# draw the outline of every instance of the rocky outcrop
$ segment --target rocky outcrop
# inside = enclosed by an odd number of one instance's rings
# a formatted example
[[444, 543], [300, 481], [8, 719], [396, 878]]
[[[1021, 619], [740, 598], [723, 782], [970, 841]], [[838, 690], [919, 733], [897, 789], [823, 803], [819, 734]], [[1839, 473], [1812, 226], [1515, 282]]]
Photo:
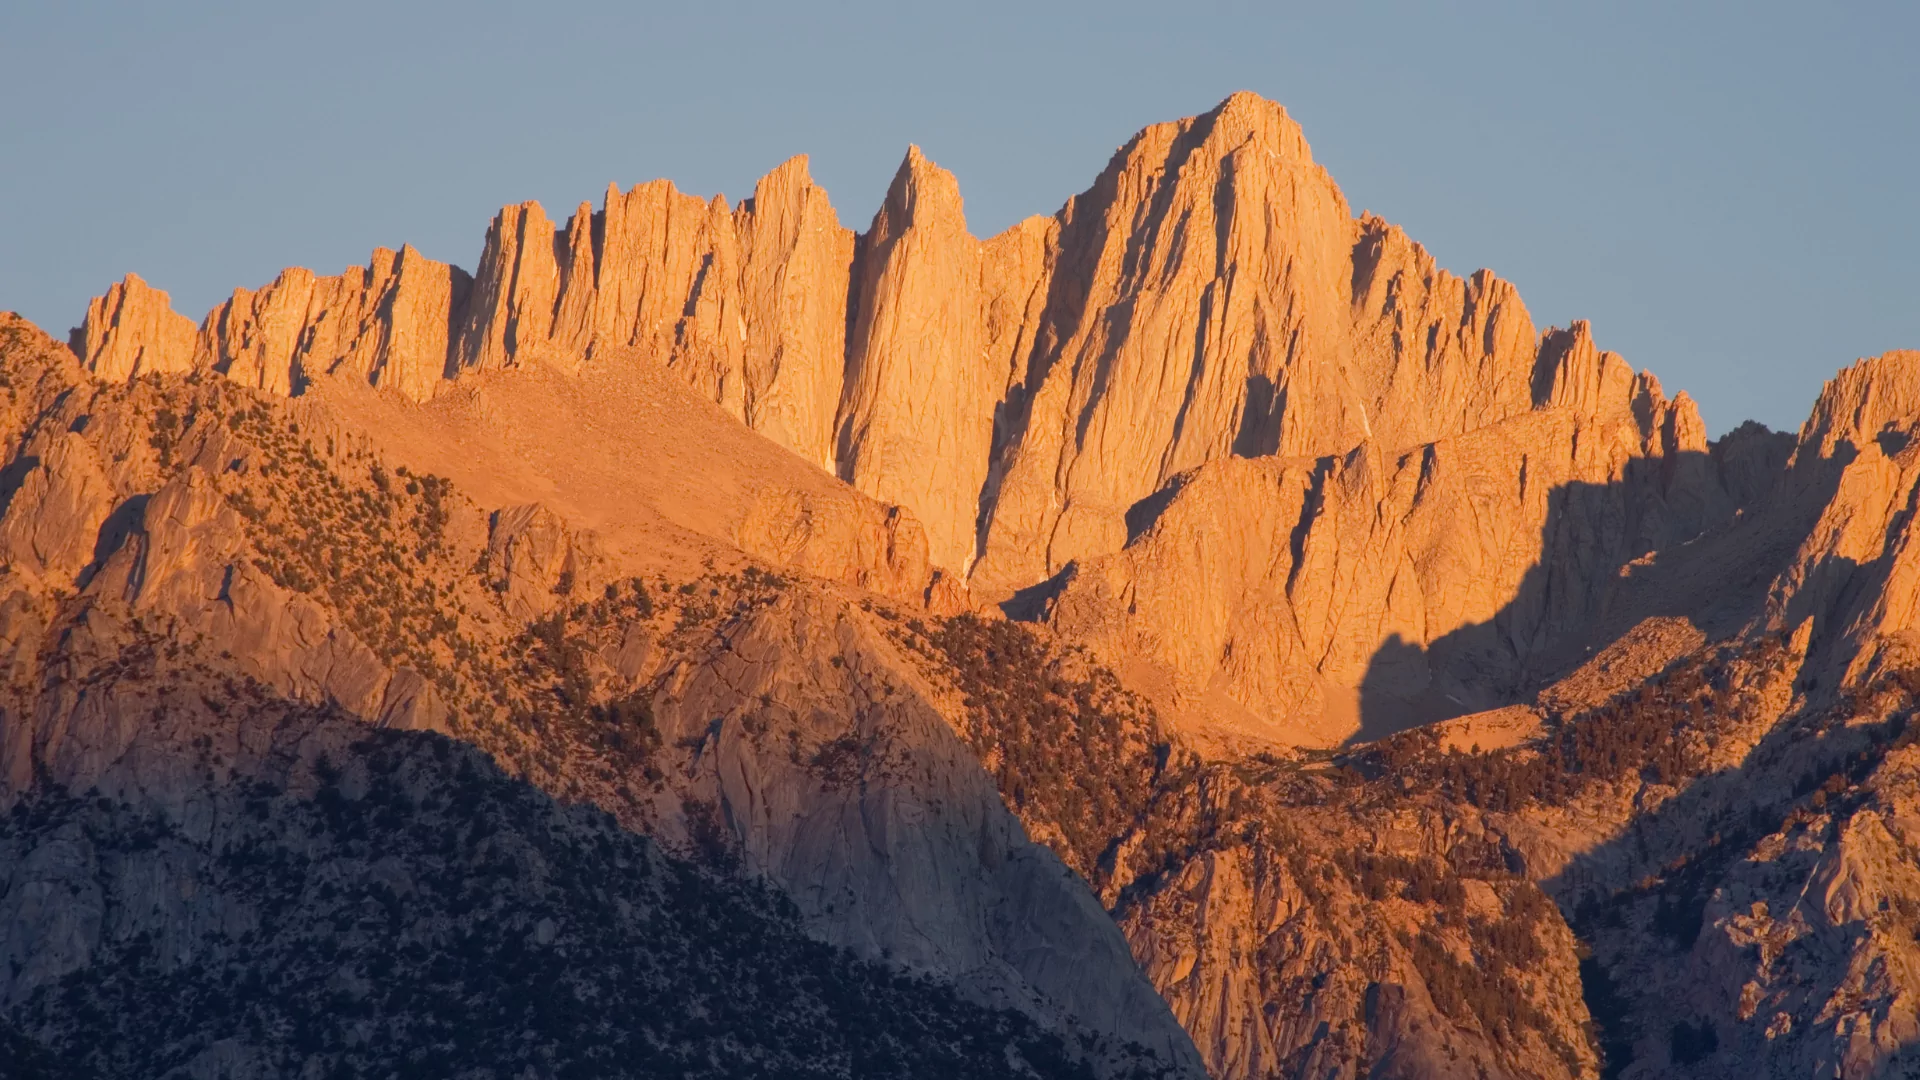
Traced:
[[1047, 849], [1027, 839], [926, 685], [875, 628], [834, 605], [796, 592], [741, 620], [674, 670], [656, 699], [664, 738], [693, 748], [687, 767], [686, 806], [712, 805], [749, 866], [784, 886], [811, 925], [862, 955], [890, 957], [912, 969], [949, 973], [987, 999], [1058, 1018], [1076, 1017], [1093, 1030], [1122, 1033], [1172, 1064], [1198, 1072], [1198, 1061], [1149, 983], [1135, 969], [1125, 941], [1088, 890]]
[[194, 359], [192, 322], [172, 311], [168, 295], [147, 285], [138, 275], [129, 274], [90, 303], [83, 325], [72, 334], [72, 348], [89, 370], [104, 381], [124, 381], [142, 374], [189, 370]]
[[1580, 407], [1549, 406], [1459, 436], [1393, 453], [1372, 441], [1336, 458], [1220, 460], [1180, 477], [1165, 505], [1124, 551], [1075, 566], [1046, 616], [1057, 630], [1120, 661], [1144, 661], [1165, 670], [1180, 694], [1244, 734], [1295, 744], [1326, 745], [1520, 700], [1526, 680], [1552, 670], [1569, 644], [1584, 644], [1620, 566], [1644, 553], [1692, 537], [1709, 524], [1705, 511], [1731, 509], [1714, 478], [1660, 468], [1683, 453], [1705, 457], [1703, 445], [1676, 444], [1699, 426], [1689, 401], [1665, 402], [1654, 385], [1635, 399], [1623, 394], [1597, 416]]
[[979, 578], [987, 592], [1005, 592], [1044, 578], [1074, 559], [1114, 551], [1126, 541], [1125, 511], [1182, 471], [1230, 453], [1321, 452], [1350, 448], [1368, 429], [1365, 407], [1345, 381], [1353, 252], [1359, 228], [1329, 176], [1313, 162], [1297, 126], [1279, 107], [1241, 93], [1202, 117], [1149, 127], [1120, 150], [1096, 183], [1062, 210], [1049, 301], [1026, 364], [1024, 423], [1009, 434], [1004, 479], [989, 510]]
[[[1609, 1071], [1644, 1077], [1831, 1076], [1858, 1078], [1896, 1074], [1912, 1060], [1916, 1029], [1914, 990], [1920, 969], [1914, 943], [1916, 867], [1910, 856], [1916, 791], [1911, 674], [1900, 673], [1854, 685], [1847, 695], [1822, 694], [1808, 667], [1815, 629], [1810, 618], [1791, 635], [1757, 634], [1736, 648], [1711, 646], [1670, 663], [1660, 675], [1627, 686], [1591, 715], [1590, 750], [1645, 762], [1648, 749], [1663, 759], [1651, 768], [1591, 769], [1562, 788], [1579, 794], [1514, 798], [1495, 819], [1533, 875], [1559, 899], [1591, 954], [1581, 969]], [[1557, 707], [1586, 700], [1622, 666], [1647, 668], [1629, 656], [1604, 657], [1542, 700]], [[1643, 638], [1644, 662], [1668, 651], [1665, 631]], [[1636, 752], [1625, 729], [1656, 737]]]
[[789, 160], [762, 179], [737, 216], [744, 258], [740, 291], [746, 319], [744, 419], [751, 428], [829, 471], [837, 459], [834, 434], [843, 378], [848, 318], [845, 268], [852, 264], [855, 234], [841, 226], [824, 190], [812, 183], [804, 156]]
[[788, 488], [762, 487], [735, 528], [731, 539], [744, 551], [774, 563], [886, 595], [919, 600], [931, 584], [925, 531], [904, 508], [893, 507], [876, 514], [873, 503], [828, 492], [805, 492]]
[[591, 595], [604, 579], [597, 543], [591, 533], [577, 536], [565, 521], [538, 503], [501, 508], [490, 515], [485, 559], [491, 587], [500, 595], [502, 604], [514, 619], [529, 620], [546, 614], [559, 605], [577, 603], [577, 598]]
[[247, 385], [277, 393], [297, 393], [311, 379], [323, 374], [357, 378], [417, 401], [427, 400], [450, 371], [456, 356], [455, 313], [465, 306], [472, 281], [463, 270], [427, 258], [409, 245], [396, 252], [377, 248], [368, 265], [329, 278], [294, 267], [257, 293], [241, 289], [207, 316], [186, 366], [211, 367]]
[[[539, 204], [531, 202], [503, 208], [488, 228], [469, 304], [460, 327], [458, 365], [483, 370], [509, 367], [517, 356], [526, 363], [541, 358], [552, 339], [562, 286], [562, 266], [571, 271], [575, 252], [566, 241], [587, 241], [587, 236], [561, 238]], [[591, 275], [591, 248], [582, 253]]]
[[13, 463], [6, 485], [4, 514], [0, 514], [0, 559], [14, 572], [23, 572], [61, 586], [70, 586], [95, 557], [96, 540], [116, 500], [114, 490], [92, 445], [80, 434], [68, 430], [52, 436], [38, 452], [22, 456]]
[[1826, 383], [1799, 435], [1802, 457], [1832, 457], [1847, 445], [1858, 451], [1872, 442], [1891, 452], [1902, 448], [1920, 413], [1920, 351], [1896, 350], [1875, 358], [1861, 360], [1843, 370]]
[[[206, 708], [224, 724], [260, 708], [326, 711], [336, 723], [443, 732], [485, 749], [526, 783], [570, 802], [595, 803], [622, 823], [735, 877], [772, 884], [792, 899], [800, 927], [913, 985], [934, 985], [1068, 1039], [1102, 1076], [1204, 1075], [1190, 1042], [1134, 964], [1126, 942], [1092, 893], [1022, 829], [962, 741], [944, 699], [886, 632], [887, 618], [847, 603], [841, 585], [784, 577], [735, 553], [729, 569], [684, 570], [685, 552], [619, 549], [540, 502], [481, 508], [435, 475], [382, 457], [319, 396], [283, 403], [219, 379], [90, 384], [75, 370], [34, 373], [39, 355], [0, 351], [8, 383], [37, 390], [0, 437], [30, 451], [5, 463], [18, 488], [0, 522], [0, 644], [15, 675], [0, 706], [0, 805], [116, 785], [146, 767]], [[818, 477], [833, 499], [796, 506], [762, 490], [742, 525], [744, 546], [768, 546], [792, 564], [918, 599], [929, 579], [924, 538], [913, 518]], [[24, 902], [22, 938], [0, 937], [28, 972], [13, 1006], [62, 973], [85, 968], [99, 936], [77, 946], [61, 937], [89, 933]], [[139, 795], [163, 807], [204, 804], [206, 776], [173, 765], [141, 778]], [[153, 700], [150, 668], [159, 663], [192, 679], [191, 709]], [[122, 443], [145, 446], [151, 457], [135, 464]]]
[[1769, 619], [1776, 626], [1793, 626], [1813, 617], [1820, 658], [1815, 663], [1830, 682], [1855, 682], [1880, 669], [1898, 669], [1920, 661], [1920, 557], [1912, 521], [1920, 496], [1920, 389], [1920, 352], [1895, 352], [1857, 363], [1827, 383], [1802, 429], [1776, 515], [1797, 520], [1794, 557], [1772, 581], [1768, 596]]
[[[1532, 884], [1503, 879], [1497, 867], [1498, 842], [1471, 819], [1443, 822], [1413, 810], [1336, 820], [1316, 807], [1296, 805], [1277, 811], [1295, 820], [1239, 829], [1244, 839], [1196, 853], [1161, 878], [1119, 917], [1138, 956], [1221, 1080], [1284, 1076], [1359, 1075], [1436, 1078], [1593, 1076], [1597, 1060], [1583, 1033], [1587, 1021], [1571, 934]], [[1510, 968], [1512, 954], [1490, 945], [1498, 937], [1532, 962]], [[1491, 850], [1496, 864], [1472, 865]]]
[[[406, 1074], [427, 1058], [452, 1073], [580, 1071], [617, 1078], [827, 1074], [1084, 1077], [1103, 1040], [1085, 1029], [1048, 1028], [1013, 1010], [968, 1001], [946, 986], [820, 943], [765, 886], [672, 853], [589, 807], [569, 805], [501, 772], [484, 754], [433, 735], [371, 730], [331, 709], [296, 706], [228, 686], [154, 651], [119, 649], [81, 624], [65, 634], [107, 703], [73, 717], [86, 733], [122, 724], [132, 739], [76, 771], [71, 750], [49, 761], [87, 797], [40, 785], [0, 823], [0, 1003], [7, 1076], [204, 1076], [264, 1080], [315, 1071]], [[1144, 1080], [1168, 1075], [1150, 1054], [1119, 1052], [1108, 1076]]]
[[956, 179], [927, 160], [916, 147], [911, 149], [868, 233], [863, 236], [856, 288], [859, 305], [849, 344], [849, 363], [837, 434], [837, 468], [843, 479], [880, 499], [912, 506], [928, 527], [931, 554], [937, 564], [963, 572], [973, 555], [975, 517], [991, 444], [993, 406], [1001, 389], [984, 361], [980, 246], [966, 231]]

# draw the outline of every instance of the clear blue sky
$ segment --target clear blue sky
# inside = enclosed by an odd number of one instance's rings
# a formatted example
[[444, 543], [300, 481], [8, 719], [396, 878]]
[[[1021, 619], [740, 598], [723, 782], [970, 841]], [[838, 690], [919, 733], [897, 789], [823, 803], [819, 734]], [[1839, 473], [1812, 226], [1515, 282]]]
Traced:
[[1285, 103], [1352, 202], [1401, 224], [1457, 273], [1487, 265], [1517, 284], [1540, 326], [1590, 317], [1600, 342], [1697, 397], [1715, 433], [1752, 416], [1779, 428], [1798, 425], [1824, 377], [1853, 358], [1920, 342], [1920, 4], [1466, 4], [784, 4], [22, 3], [0, 5], [0, 298], [58, 335], [81, 318], [86, 299], [129, 270], [162, 287], [195, 320], [236, 285], [259, 286], [288, 264], [336, 273], [378, 246], [412, 242], [430, 255], [472, 267], [493, 210], [532, 197], [559, 215], [605, 189], [666, 175], [687, 191], [738, 198], [787, 155], [806, 151], [846, 224], [864, 228], [909, 141], [958, 175], [977, 236], [1058, 207], [1140, 126], [1201, 111], [1240, 87]]

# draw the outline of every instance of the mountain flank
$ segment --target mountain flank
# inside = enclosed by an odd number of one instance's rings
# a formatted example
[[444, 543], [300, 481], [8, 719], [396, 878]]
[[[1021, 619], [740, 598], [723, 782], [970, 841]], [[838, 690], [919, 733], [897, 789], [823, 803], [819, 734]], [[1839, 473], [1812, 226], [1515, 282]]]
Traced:
[[1920, 352], [1862, 360], [1830, 381], [1797, 434], [1748, 425], [1710, 442], [1692, 401], [1599, 347], [1589, 324], [1537, 329], [1512, 286], [1485, 271], [1459, 279], [1392, 225], [1352, 211], [1280, 106], [1239, 93], [1204, 115], [1143, 129], [1058, 214], [973, 238], [955, 180], [914, 147], [864, 232], [847, 229], [797, 157], [736, 204], [644, 183], [555, 222], [532, 202], [500, 211], [471, 274], [403, 246], [331, 278], [294, 268], [192, 322], [132, 274], [94, 301], [64, 346], [12, 315], [0, 320], [0, 659], [1, 1046], [47, 1074], [152, 1075], [183, 1076], [941, 1075], [1303, 1077], [1899, 1076], [1920, 1034], [1920, 886], [1913, 755], [1920, 577], [1909, 541], [1920, 487]]

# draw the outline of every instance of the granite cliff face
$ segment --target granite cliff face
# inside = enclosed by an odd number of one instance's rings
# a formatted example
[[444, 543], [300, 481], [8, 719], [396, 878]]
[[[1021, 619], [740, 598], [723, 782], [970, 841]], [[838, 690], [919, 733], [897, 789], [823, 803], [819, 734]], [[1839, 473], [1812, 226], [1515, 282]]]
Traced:
[[[1622, 563], [1737, 509], [1704, 457], [1705, 435], [1692, 403], [1596, 347], [1585, 324], [1539, 335], [1512, 287], [1487, 272], [1456, 279], [1398, 230], [1373, 216], [1355, 217], [1282, 108], [1241, 93], [1204, 116], [1148, 128], [1119, 150], [1097, 181], [1050, 219], [1031, 219], [984, 243], [968, 234], [956, 180], [913, 148], [865, 234], [846, 231], [798, 158], [776, 169], [737, 207], [680, 194], [662, 180], [608, 196], [558, 229], [534, 203], [504, 209], [489, 229], [475, 278], [404, 249], [334, 279], [291, 270], [258, 295], [241, 290], [207, 317], [191, 347], [158, 296], [131, 279], [95, 305], [75, 339], [91, 370], [106, 378], [206, 367], [275, 393], [301, 392], [319, 374], [345, 375], [422, 401], [478, 371], [541, 367], [570, 372], [634, 363], [665, 367], [730, 415], [880, 501], [906, 508], [924, 530], [930, 562], [978, 603], [999, 602], [1119, 553], [1177, 492], [1241, 459], [1300, 462], [1278, 489], [1305, 491], [1261, 511], [1250, 557], [1288, 581], [1286, 613], [1237, 601], [1276, 582], [1203, 583], [1228, 597], [1199, 612], [1135, 611], [1131, 626], [1094, 635], [1160, 671], [1182, 705], [1217, 690], [1252, 719], [1243, 735], [1321, 745], [1347, 738], [1365, 658], [1396, 636], [1419, 647], [1501, 610], [1539, 556], [1550, 492], [1569, 484], [1608, 485], [1635, 473], [1634, 505], [1553, 523], [1603, 548], [1588, 561]], [[1521, 481], [1474, 493], [1501, 522], [1469, 537], [1376, 538], [1366, 557], [1410, 567], [1362, 598], [1344, 595], [1319, 491], [1329, 476], [1346, 516], [1440, 506], [1424, 483], [1391, 501], [1360, 478], [1464, 456]], [[1501, 663], [1515, 670], [1588, 612], [1581, 597], [1534, 615]], [[1283, 568], [1258, 553], [1295, 547], [1318, 519], [1313, 567]], [[1197, 638], [1153, 622], [1171, 617], [1211, 624]], [[1354, 623], [1329, 612], [1355, 603], [1379, 613]], [[1186, 590], [1194, 568], [1169, 568], [1172, 588]]]
[[[467, 781], [406, 763], [443, 736], [478, 749], [525, 806], [589, 805], [607, 818], [554, 825], [534, 864], [584, 866], [618, 844], [660, 921], [682, 925], [661, 880], [719, 890], [780, 956], [814, 941], [822, 987], [903, 978], [887, 1000], [941, 1019], [888, 1059], [823, 1001], [813, 1042], [727, 1057], [738, 1072], [963, 1070], [994, 1060], [1029, 1075], [1491, 1077], [1888, 1075], [1919, 1042], [1911, 717], [1920, 710], [1919, 353], [1891, 353], [1840, 372], [1796, 436], [1748, 425], [1710, 443], [1692, 400], [1599, 347], [1588, 324], [1536, 329], [1513, 287], [1485, 270], [1459, 279], [1391, 224], [1353, 212], [1279, 106], [1239, 93], [1204, 115], [1143, 129], [1058, 213], [975, 239], [955, 179], [913, 147], [864, 232], [847, 229], [796, 157], [735, 205], [648, 182], [556, 222], [532, 202], [499, 212], [472, 275], [403, 247], [332, 278], [293, 268], [192, 323], [133, 275], [95, 301], [63, 350], [17, 319], [0, 323], [0, 636], [11, 676], [0, 704], [0, 802], [19, 809], [1, 842], [7, 1040], [75, 1062], [112, 1040], [77, 1023], [160, 933], [192, 986], [232, 960], [224, 938], [267, 902], [359, 927], [326, 986], [359, 1001], [381, 948], [445, 949], [469, 902], [432, 889], [433, 927], [351, 923], [330, 892], [295, 900], [239, 888], [221, 860], [309, 856], [317, 879], [362, 881], [355, 828], [387, 828]], [[632, 908], [569, 891], [511, 896], [476, 932], [630, 948]], [[167, 1013], [185, 1075], [271, 1075], [277, 1042]], [[259, 960], [273, 1011], [311, 1007], [306, 953]], [[406, 855], [387, 883], [489, 861], [485, 836]], [[648, 1045], [715, 1062], [725, 1032], [669, 1016]], [[214, 898], [149, 925], [131, 913], [156, 891]], [[347, 1062], [368, 1036], [347, 1026], [310, 1035]], [[303, 756], [309, 743], [352, 758], [342, 781]], [[354, 743], [354, 724], [397, 730], [393, 744]], [[693, 971], [734, 971], [696, 942]]]
[[1588, 631], [1604, 610], [1619, 568], [1649, 552], [1692, 538], [1737, 511], [1685, 396], [1669, 403], [1651, 378], [1626, 376], [1618, 359], [1594, 352], [1584, 324], [1576, 324], [1540, 407], [1446, 439], [1397, 449], [1369, 440], [1342, 454], [1315, 459], [1224, 458], [1175, 478], [1124, 551], [1078, 563], [1067, 575], [1047, 617], [1062, 633], [1162, 671], [1181, 698], [1214, 704], [1234, 733], [1309, 745], [1335, 745], [1354, 735], [1364, 706], [1371, 739], [1402, 725], [1506, 705], [1591, 642]]

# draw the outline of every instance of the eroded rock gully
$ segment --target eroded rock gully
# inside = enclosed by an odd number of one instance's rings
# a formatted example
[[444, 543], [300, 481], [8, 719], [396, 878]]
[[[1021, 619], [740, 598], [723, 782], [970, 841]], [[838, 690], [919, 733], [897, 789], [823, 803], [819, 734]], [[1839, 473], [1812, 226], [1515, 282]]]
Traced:
[[[447, 949], [453, 932], [577, 947], [608, 898], [567, 889], [474, 916], [470, 900], [399, 886], [450, 857], [492, 867], [488, 836], [369, 862], [354, 831], [463, 817], [426, 808], [447, 794], [538, 858], [501, 870], [516, 887], [615, 849], [658, 918], [684, 925], [663, 880], [734, 904], [771, 956], [809, 947], [817, 987], [856, 986], [940, 1024], [885, 1058], [822, 999], [814, 1039], [729, 1058], [736, 1072], [1026, 1069], [1032, 1075], [1296, 1077], [1895, 1075], [1919, 1039], [1912, 765], [1920, 588], [1910, 536], [1920, 485], [1920, 353], [1863, 360], [1829, 383], [1797, 436], [1748, 425], [1710, 443], [1692, 402], [1599, 348], [1586, 323], [1539, 332], [1512, 287], [1486, 271], [1458, 279], [1391, 224], [1352, 211], [1279, 106], [1239, 93], [1204, 115], [1142, 130], [1057, 214], [974, 239], [953, 177], [912, 148], [865, 232], [847, 229], [796, 157], [736, 205], [649, 182], [555, 222], [531, 202], [500, 211], [472, 275], [403, 247], [332, 278], [293, 268], [192, 323], [134, 275], [109, 289], [62, 348], [13, 316], [0, 321], [0, 593], [0, 792], [7, 1046], [122, 1073], [129, 1028], [88, 1027], [86, 1004], [223, 969], [274, 983], [261, 1017], [313, 1006], [301, 980], [321, 979], [343, 1026], [373, 984], [369, 942]], [[273, 1076], [285, 1040], [172, 1010], [162, 1033], [183, 1075]], [[239, 887], [224, 868], [241, 851], [380, 897], [421, 895], [422, 923], [349, 917], [319, 883], [296, 901]], [[331, 968], [294, 955], [233, 959], [268, 902], [332, 919]], [[695, 1008], [648, 1043], [684, 1063], [720, 1045]], [[399, 983], [425, 995], [479, 993], [481, 968], [443, 985], [409, 961]], [[447, 738], [477, 747], [501, 773], [445, 772]], [[349, 1066], [368, 1035], [345, 1027], [311, 1036]], [[476, 808], [509, 792], [547, 839]], [[695, 933], [688, 971], [738, 971]], [[629, 948], [630, 897], [598, 947]]]

